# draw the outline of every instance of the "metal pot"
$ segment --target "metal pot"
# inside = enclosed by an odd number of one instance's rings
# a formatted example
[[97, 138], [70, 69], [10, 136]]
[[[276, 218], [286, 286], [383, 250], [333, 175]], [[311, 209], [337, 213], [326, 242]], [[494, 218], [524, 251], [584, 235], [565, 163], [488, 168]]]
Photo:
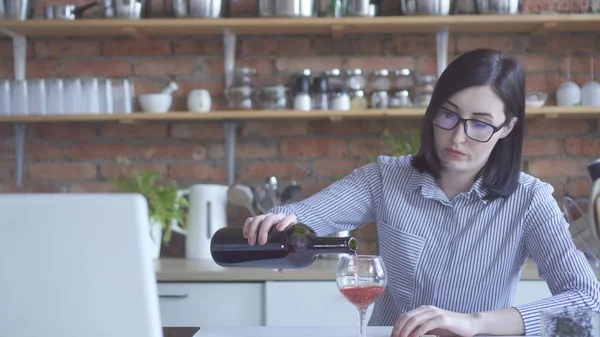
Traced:
[[477, 0], [477, 9], [479, 14], [515, 14], [519, 12], [521, 7], [520, 0]]
[[[173, 15], [176, 17], [211, 18], [216, 18], [230, 16], [230, 1], [224, 0], [172, 0], [173, 8]], [[232, 0], [232, 2], [236, 2], [239, 0]]]
[[139, 19], [147, 16], [147, 4], [146, 0], [104, 0], [104, 17], [107, 18], [134, 19]]
[[379, 15], [380, 11], [381, 1], [383, 0], [347, 0], [346, 13], [345, 11], [346, 16], [367, 17], [373, 17]]
[[319, 0], [258, 0], [258, 16], [263, 17], [312, 17], [317, 16], [319, 5]]
[[32, 0], [0, 0], [0, 19], [13, 20], [19, 20], [21, 21], [33, 18], [34, 7]]
[[72, 20], [82, 18], [84, 12], [89, 9], [99, 4], [95, 1], [81, 6], [71, 5], [50, 5], [44, 7], [44, 18], [47, 19]]
[[449, 0], [400, 0], [401, 11], [403, 15], [447, 15], [450, 13], [451, 1]]

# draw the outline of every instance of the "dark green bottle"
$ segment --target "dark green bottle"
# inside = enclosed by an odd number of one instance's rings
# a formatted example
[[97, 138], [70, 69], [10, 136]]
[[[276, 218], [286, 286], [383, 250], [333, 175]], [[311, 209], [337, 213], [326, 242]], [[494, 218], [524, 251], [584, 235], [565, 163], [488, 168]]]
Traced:
[[243, 237], [242, 229], [227, 227], [219, 230], [212, 236], [210, 249], [213, 260], [219, 265], [225, 267], [244, 267], [278, 269], [300, 269], [310, 266], [319, 255], [334, 254], [355, 254], [357, 249], [357, 240], [353, 237], [319, 237], [309, 226], [302, 224], [295, 224], [281, 231], [271, 228], [266, 244], [249, 245], [247, 239]]

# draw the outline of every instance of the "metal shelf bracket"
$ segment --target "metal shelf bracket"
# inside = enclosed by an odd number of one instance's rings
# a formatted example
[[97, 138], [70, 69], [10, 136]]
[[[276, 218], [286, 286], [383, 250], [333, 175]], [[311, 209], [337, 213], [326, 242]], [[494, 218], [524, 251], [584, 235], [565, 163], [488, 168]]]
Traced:
[[[236, 137], [237, 122], [233, 121], [225, 121], [224, 124], [225, 129], [224, 132], [227, 167], [228, 185], [230, 186], [234, 184], [235, 180], [235, 159]], [[236, 49], [237, 37], [231, 30], [225, 29], [223, 34], [224, 54], [224, 64], [225, 84], [225, 88], [229, 88], [232, 84], [233, 80], [233, 71], [235, 67]]]
[[[11, 38], [13, 43], [13, 54], [14, 76], [16, 80], [25, 80], [26, 76], [27, 46], [27, 42], [26, 37], [4, 28], [0, 28], [0, 33], [1, 33]], [[17, 187], [21, 187], [22, 183], [25, 140], [26, 126], [24, 123], [16, 123], [14, 127], [15, 163], [15, 171]]]

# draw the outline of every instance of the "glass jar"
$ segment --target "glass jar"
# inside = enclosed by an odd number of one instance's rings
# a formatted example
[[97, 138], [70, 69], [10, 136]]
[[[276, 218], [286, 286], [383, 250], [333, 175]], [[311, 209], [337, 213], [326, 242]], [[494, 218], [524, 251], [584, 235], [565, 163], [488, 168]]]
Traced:
[[408, 90], [396, 90], [392, 95], [389, 100], [389, 107], [392, 108], [408, 108], [413, 106], [413, 103], [411, 99], [410, 94]]
[[230, 87], [225, 90], [225, 96], [228, 109], [237, 110], [249, 110], [253, 109], [253, 98], [252, 100], [253, 92], [253, 88], [247, 84], [242, 86]]
[[352, 92], [350, 96], [351, 104], [351, 110], [366, 110], [368, 107], [368, 103], [367, 99], [363, 90], [357, 90], [353, 92]]
[[415, 79], [416, 80], [416, 84], [414, 88], [415, 104], [419, 107], [426, 107], [429, 105], [434, 89], [437, 79], [435, 75], [429, 74], [424, 74], [420, 75], [417, 75]]
[[274, 85], [272, 86], [266, 86], [262, 88], [257, 96], [257, 99], [262, 109], [267, 110], [282, 110], [288, 108], [288, 101], [289, 89], [282, 85]]
[[363, 90], [366, 84], [366, 81], [363, 75], [363, 71], [359, 68], [355, 69], [347, 70], [346, 75], [346, 85], [348, 89], [355, 91], [359, 90]]
[[387, 91], [383, 90], [375, 90], [377, 91], [373, 91], [371, 95], [370, 106], [373, 109], [385, 109], [389, 108], [389, 95]]
[[325, 75], [327, 79], [327, 86], [331, 92], [334, 92], [339, 89], [343, 89], [345, 86], [345, 82], [344, 84], [343, 78], [339, 69], [333, 69], [326, 72]]
[[348, 94], [345, 89], [337, 89], [332, 93], [331, 100], [331, 109], [334, 110], [341, 110], [345, 111], [350, 110], [351, 106], [350, 96]]
[[405, 69], [396, 70], [394, 73], [394, 84], [393, 86], [395, 90], [400, 91], [405, 90], [409, 90], [414, 84], [414, 80], [410, 70], [405, 68]]
[[245, 67], [240, 67], [234, 69], [232, 73], [232, 82], [231, 87], [240, 87], [246, 85], [252, 85], [253, 80], [257, 72], [255, 68]]
[[386, 69], [381, 69], [373, 72], [373, 74], [371, 82], [371, 87], [373, 91], [386, 91], [390, 90], [390, 84], [389, 71]]

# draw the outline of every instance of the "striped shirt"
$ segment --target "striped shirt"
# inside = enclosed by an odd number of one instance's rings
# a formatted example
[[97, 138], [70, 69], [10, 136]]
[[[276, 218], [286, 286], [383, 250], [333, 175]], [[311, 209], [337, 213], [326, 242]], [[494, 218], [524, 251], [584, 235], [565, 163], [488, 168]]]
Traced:
[[545, 279], [553, 296], [531, 303], [515, 306], [523, 318], [527, 336], [540, 334], [540, 314], [542, 310], [573, 306], [600, 310], [600, 286], [586, 258], [574, 245], [564, 216], [552, 195], [552, 186], [524, 173], [520, 174], [518, 187], [510, 197], [490, 201], [484, 200], [484, 191], [479, 178], [468, 192], [464, 192], [449, 200], [430, 174], [419, 172], [410, 165], [411, 156], [396, 157], [380, 156], [377, 161], [356, 169], [350, 174], [303, 201], [273, 208], [272, 213], [294, 213], [299, 221], [312, 227], [318, 235], [328, 235], [339, 231], [352, 230], [368, 223], [377, 222], [380, 252], [388, 273], [388, 285], [382, 297], [375, 303], [369, 325], [393, 325], [399, 315], [423, 305], [431, 305], [454, 312], [471, 313], [501, 309], [511, 307], [524, 263], [530, 256], [537, 264], [541, 279]]

